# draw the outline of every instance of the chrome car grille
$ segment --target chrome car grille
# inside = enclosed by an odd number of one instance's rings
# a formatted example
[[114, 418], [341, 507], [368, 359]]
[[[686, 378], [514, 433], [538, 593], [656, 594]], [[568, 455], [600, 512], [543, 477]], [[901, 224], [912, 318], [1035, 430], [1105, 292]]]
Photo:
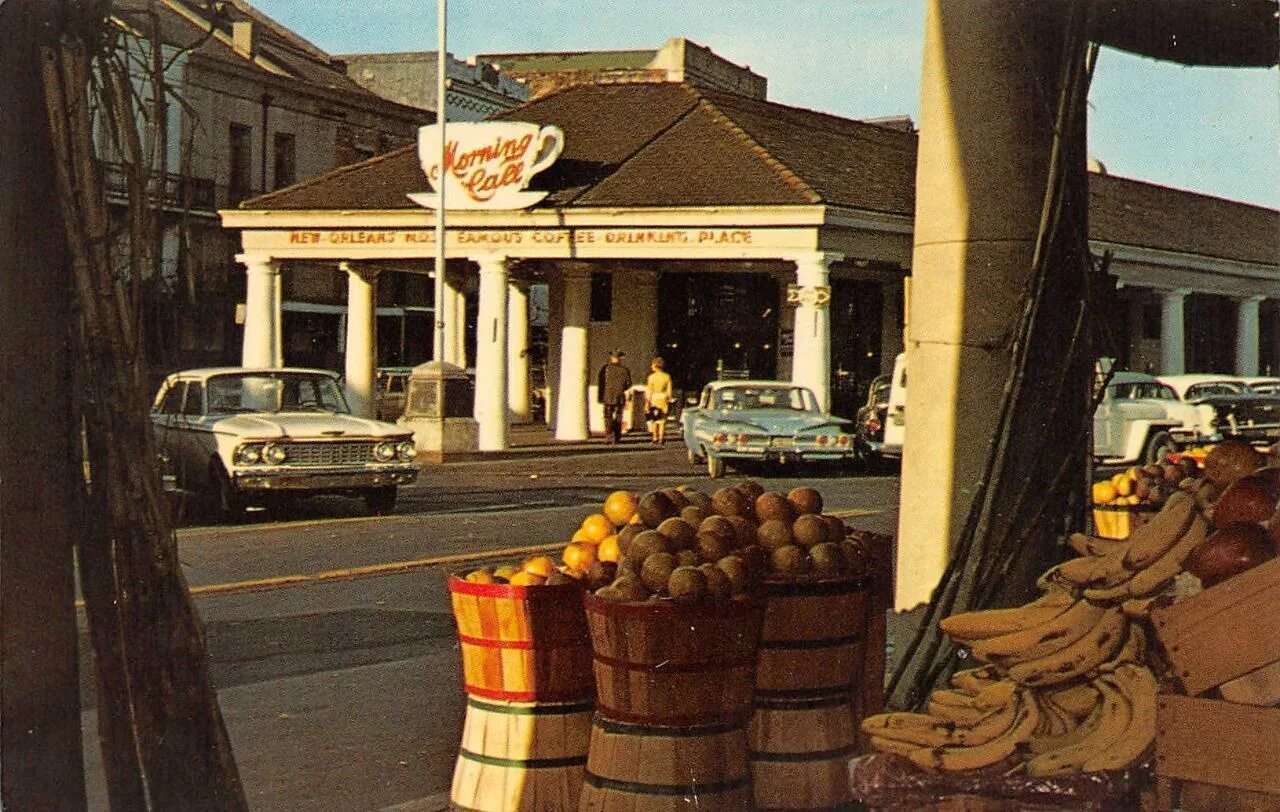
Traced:
[[328, 466], [350, 464], [362, 464], [374, 462], [373, 451], [374, 443], [369, 441], [350, 442], [298, 442], [285, 444], [286, 455], [286, 465], [313, 466]]

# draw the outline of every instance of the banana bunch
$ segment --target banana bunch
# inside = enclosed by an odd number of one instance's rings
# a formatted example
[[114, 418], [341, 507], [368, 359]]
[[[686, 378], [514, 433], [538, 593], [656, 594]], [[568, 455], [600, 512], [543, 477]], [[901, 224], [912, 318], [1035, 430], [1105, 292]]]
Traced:
[[871, 745], [882, 752], [891, 752], [904, 756], [920, 767], [931, 770], [942, 769], [951, 771], [981, 769], [1008, 759], [1028, 740], [1040, 723], [1041, 708], [1032, 691], [1018, 686], [1010, 680], [1001, 680], [990, 684], [974, 695], [962, 690], [945, 689], [934, 694], [931, 705], [937, 712], [924, 713], [894, 712], [867, 717], [861, 723], [862, 730], [871, 737]]
[[925, 769], [966, 770], [990, 766], [1018, 754], [1029, 776], [1040, 777], [1067, 772], [1120, 769], [1138, 761], [1154, 739], [1156, 677], [1147, 663], [1146, 619], [1151, 606], [1181, 572], [1184, 561], [1208, 537], [1216, 487], [1207, 481], [1189, 481], [1171, 495], [1159, 512], [1121, 541], [1074, 534], [1068, 543], [1080, 556], [1054, 566], [1039, 578], [1040, 597], [1024, 606], [962, 613], [941, 620], [939, 628], [983, 665], [953, 674], [949, 687], [933, 691], [924, 713], [888, 713], [866, 718], [861, 725], [876, 749], [902, 755]]

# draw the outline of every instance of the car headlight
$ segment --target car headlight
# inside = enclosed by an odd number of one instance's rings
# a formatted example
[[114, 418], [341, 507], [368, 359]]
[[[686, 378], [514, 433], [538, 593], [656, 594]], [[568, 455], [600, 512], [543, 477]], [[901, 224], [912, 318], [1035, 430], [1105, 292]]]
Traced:
[[243, 445], [237, 448], [233, 456], [234, 463], [250, 465], [261, 462], [263, 458], [262, 453], [264, 448], [260, 445]]
[[416, 457], [417, 451], [415, 443], [409, 440], [406, 440], [399, 443], [396, 447], [396, 452], [398, 457], [404, 460], [411, 460]]
[[375, 445], [373, 451], [375, 459], [381, 462], [387, 462], [395, 459], [397, 452], [396, 442], [380, 442]]
[[272, 443], [265, 446], [262, 453], [263, 459], [267, 462], [276, 465], [282, 464], [287, 458], [287, 453], [285, 449], [282, 445]]

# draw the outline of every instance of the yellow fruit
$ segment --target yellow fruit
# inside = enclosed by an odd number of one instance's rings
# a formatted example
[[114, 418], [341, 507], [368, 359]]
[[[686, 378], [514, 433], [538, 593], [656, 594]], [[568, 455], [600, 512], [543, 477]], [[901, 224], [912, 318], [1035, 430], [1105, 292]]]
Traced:
[[582, 523], [580, 530], [584, 535], [583, 540], [592, 543], [598, 543], [610, 535], [615, 533], [614, 523], [609, 517], [600, 513], [589, 515]]
[[1106, 504], [1111, 502], [1116, 498], [1118, 494], [1116, 486], [1111, 481], [1101, 481], [1094, 484], [1092, 488], [1092, 499], [1095, 504]]
[[1126, 497], [1132, 494], [1136, 480], [1130, 478], [1126, 473], [1116, 474], [1112, 481], [1118, 495], [1122, 497]]
[[617, 534], [606, 537], [596, 548], [596, 554], [597, 560], [605, 562], [617, 562], [620, 557], [620, 548]]
[[588, 532], [585, 528], [581, 527], [575, 531], [571, 537], [571, 542], [594, 543]]
[[548, 576], [543, 576], [527, 570], [521, 570], [510, 577], [509, 583], [514, 586], [533, 586], [545, 584]]
[[495, 583], [494, 573], [487, 569], [478, 569], [469, 573], [465, 576], [465, 580], [473, 583], [490, 584]]
[[628, 491], [619, 490], [612, 493], [606, 498], [602, 508], [602, 513], [615, 525], [619, 526], [627, 523], [635, 513], [638, 505], [638, 501], [635, 495]]
[[583, 542], [572, 542], [564, 549], [562, 557], [566, 566], [574, 572], [585, 573], [597, 559], [597, 551], [594, 545]]
[[[549, 557], [544, 555], [530, 557], [522, 565], [522, 571], [534, 574], [544, 579], [548, 577], [558, 569], [554, 560]], [[513, 577], [511, 583], [515, 583], [514, 576]]]

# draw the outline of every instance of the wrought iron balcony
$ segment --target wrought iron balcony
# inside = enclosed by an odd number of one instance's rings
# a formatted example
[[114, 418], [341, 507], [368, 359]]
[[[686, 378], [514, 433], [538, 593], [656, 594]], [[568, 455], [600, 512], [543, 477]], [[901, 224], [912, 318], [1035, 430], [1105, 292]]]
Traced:
[[[199, 210], [210, 212], [215, 211], [215, 184], [212, 179], [192, 177], [176, 173], [165, 173], [162, 179], [160, 173], [151, 173], [147, 180], [147, 194], [154, 198], [159, 184], [163, 181], [163, 204], [166, 208]], [[127, 200], [130, 193], [128, 169], [123, 164], [103, 162], [103, 173], [105, 189], [109, 198]]]

